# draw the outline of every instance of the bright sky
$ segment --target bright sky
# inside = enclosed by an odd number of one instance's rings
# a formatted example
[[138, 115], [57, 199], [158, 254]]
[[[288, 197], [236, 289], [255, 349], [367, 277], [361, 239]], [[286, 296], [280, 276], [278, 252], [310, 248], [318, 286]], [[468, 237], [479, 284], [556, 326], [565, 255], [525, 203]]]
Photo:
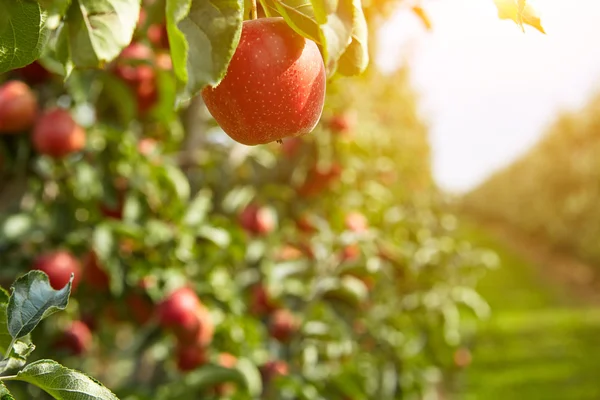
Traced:
[[453, 191], [463, 191], [475, 186], [495, 170], [509, 163], [535, 143], [561, 110], [582, 106], [600, 86], [600, 0], [530, 0], [541, 12], [546, 36], [531, 28], [524, 34], [513, 22], [498, 20], [493, 0], [427, 0], [424, 5], [432, 20], [434, 31], [426, 34], [418, 20], [407, 11], [399, 11], [382, 29], [379, 64], [389, 69], [406, 58], [411, 66], [413, 83], [420, 94], [421, 110], [430, 127], [435, 177], [441, 187]]

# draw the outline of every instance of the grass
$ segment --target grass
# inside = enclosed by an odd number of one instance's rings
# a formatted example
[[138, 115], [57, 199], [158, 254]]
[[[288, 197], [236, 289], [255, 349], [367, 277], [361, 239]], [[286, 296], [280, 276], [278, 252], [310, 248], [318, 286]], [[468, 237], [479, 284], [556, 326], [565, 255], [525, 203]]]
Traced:
[[459, 393], [451, 397], [457, 400], [600, 400], [600, 308], [588, 304], [568, 291], [558, 283], [546, 278], [544, 266], [536, 265], [478, 227], [471, 226], [467, 230], [467, 234], [472, 242], [496, 251], [501, 260], [502, 267], [489, 273], [481, 282], [478, 289], [489, 302], [493, 312], [492, 318], [483, 325], [472, 346], [473, 362], [458, 381]]

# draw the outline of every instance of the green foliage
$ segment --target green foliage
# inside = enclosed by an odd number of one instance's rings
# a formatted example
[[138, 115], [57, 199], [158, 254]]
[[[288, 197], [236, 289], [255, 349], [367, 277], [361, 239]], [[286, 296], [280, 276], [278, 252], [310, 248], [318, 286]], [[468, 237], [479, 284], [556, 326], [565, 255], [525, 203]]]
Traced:
[[67, 307], [69, 297], [72, 283], [57, 291], [51, 287], [46, 274], [40, 271], [33, 271], [16, 280], [12, 288], [13, 292], [8, 303], [7, 311], [8, 323], [8, 330], [14, 340], [20, 339], [32, 332], [42, 319], [46, 318], [56, 312], [63, 310]]
[[44, 26], [44, 16], [43, 11], [38, 3], [32, 0], [16, 0], [0, 4], [0, 73], [24, 66], [31, 63], [39, 57], [45, 44], [47, 32]]
[[[118, 398], [101, 384], [81, 372], [69, 369], [52, 360], [42, 360], [26, 365], [27, 359], [36, 348], [29, 340], [28, 335], [42, 319], [55, 312], [66, 308], [71, 288], [71, 282], [58, 291], [51, 288], [47, 274], [39, 271], [31, 271], [18, 279], [14, 284], [10, 296], [2, 290], [0, 300], [0, 338], [8, 333], [13, 337], [8, 345], [0, 342], [2, 352], [5, 356], [0, 363], [0, 399], [8, 400], [13, 398], [4, 382], [13, 381], [20, 381], [27, 382], [40, 388], [57, 400], [80, 399], [116, 400]], [[1, 375], [7, 371], [13, 371], [18, 368], [16, 375]], [[19, 340], [27, 336], [27, 343]]]
[[596, 97], [581, 111], [573, 113], [566, 113], [557, 120], [538, 144], [520, 159], [502, 171], [496, 174], [464, 199], [464, 208], [486, 217], [496, 218], [508, 222], [522, 231], [545, 241], [559, 250], [566, 251], [594, 264], [600, 262], [600, 248], [597, 243], [599, 233], [600, 215], [597, 210], [598, 184], [600, 166], [597, 158], [600, 151], [597, 132], [600, 125], [597, 110], [600, 100]]
[[[79, 397], [114, 396], [93, 380], [44, 359], [80, 363], [80, 370], [99, 378], [123, 399], [259, 398], [264, 399], [402, 399], [432, 397], [452, 363], [452, 353], [461, 342], [463, 321], [488, 314], [486, 303], [472, 288], [488, 265], [488, 253], [470, 245], [457, 234], [458, 219], [446, 211], [445, 202], [432, 183], [426, 127], [420, 122], [406, 70], [386, 76], [374, 68], [354, 80], [338, 76], [364, 72], [369, 61], [367, 18], [379, 15], [382, 4], [363, 5], [360, 1], [260, 1], [267, 15], [281, 15], [293, 29], [319, 43], [329, 71], [328, 98], [320, 125], [308, 136], [250, 148], [233, 143], [209, 116], [199, 96], [186, 101], [207, 85], [218, 85], [237, 46], [243, 21], [251, 15], [247, 1], [154, 0], [142, 4], [129, 0], [40, 2], [49, 16], [51, 39], [41, 58], [42, 70], [31, 80], [30, 69], [13, 70], [1, 78], [26, 80], [37, 95], [42, 112], [56, 106], [66, 109], [86, 132], [86, 147], [60, 159], [49, 157], [25, 135], [0, 135], [0, 282], [4, 285], [31, 268], [40, 254], [63, 249], [82, 261], [73, 267], [77, 280], [62, 290], [52, 291], [44, 274], [33, 272], [18, 281], [9, 302], [7, 336], [0, 329], [0, 347], [11, 353], [6, 366], [21, 371], [0, 381], [24, 380], [59, 398], [69, 398], [63, 387], [77, 387]], [[173, 327], [166, 300], [183, 287], [199, 298], [192, 323]], [[15, 342], [56, 309], [64, 309], [71, 288], [73, 298], [65, 313], [45, 321], [30, 335]], [[38, 398], [41, 394], [15, 385], [10, 391], [25, 398]], [[42, 360], [24, 367], [34, 342]], [[47, 379], [46, 373], [62, 375], [62, 379]], [[60, 345], [67, 338], [72, 348]]]

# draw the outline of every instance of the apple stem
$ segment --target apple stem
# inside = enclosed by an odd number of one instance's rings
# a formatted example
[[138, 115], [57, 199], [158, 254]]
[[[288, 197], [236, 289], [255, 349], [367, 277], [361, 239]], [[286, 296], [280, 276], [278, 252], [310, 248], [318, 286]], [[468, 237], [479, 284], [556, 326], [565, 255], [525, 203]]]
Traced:
[[258, 0], [251, 0], [251, 19], [255, 20], [256, 19], [258, 18], [257, 9], [257, 5], [256, 1]]

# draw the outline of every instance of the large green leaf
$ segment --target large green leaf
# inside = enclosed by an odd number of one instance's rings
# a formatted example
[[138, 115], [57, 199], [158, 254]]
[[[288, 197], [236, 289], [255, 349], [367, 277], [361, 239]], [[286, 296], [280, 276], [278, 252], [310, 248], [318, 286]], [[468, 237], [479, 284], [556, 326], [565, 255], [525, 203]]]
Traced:
[[10, 297], [7, 310], [8, 316], [8, 330], [13, 339], [22, 338], [31, 332], [38, 324], [41, 320], [58, 311], [63, 310], [67, 307], [72, 284], [72, 280], [63, 288], [59, 290], [54, 290], [51, 286], [47, 275], [41, 271], [34, 270], [19, 278], [12, 287], [13, 291]]
[[352, 0], [353, 4], [353, 21], [352, 40], [348, 47], [339, 60], [338, 65], [338, 72], [347, 76], [356, 75], [362, 73], [367, 67], [369, 62], [368, 43], [368, 28], [360, 0]]
[[[334, 4], [331, 0], [311, 0], [316, 15], [326, 12], [330, 12], [326, 15], [326, 21], [320, 25], [320, 32], [324, 59], [329, 68], [333, 68], [333, 64], [338, 60], [351, 43], [353, 30], [353, 20], [354, 12], [352, 0], [340, 0]], [[335, 7], [332, 12], [331, 7]]]
[[274, 16], [278, 15], [282, 16], [291, 28], [301, 35], [321, 45], [323, 40], [317, 19], [310, 0], [265, 0], [262, 1], [263, 7], [269, 15]]
[[34, 61], [40, 56], [47, 38], [47, 30], [44, 23], [45, 16], [39, 4], [33, 0], [10, 0], [0, 2], [0, 73], [28, 65]]
[[8, 390], [6, 386], [1, 382], [0, 383], [0, 400], [14, 400], [14, 398]]
[[117, 400], [119, 399], [108, 389], [98, 382], [83, 373], [65, 367], [52, 360], [40, 360], [27, 366], [17, 374], [15, 380], [24, 381], [39, 387], [57, 400]]
[[243, 17], [243, 0], [167, 0], [167, 28], [174, 71], [180, 83], [184, 87], [181, 98], [186, 99], [196, 94], [208, 85], [214, 86], [218, 84], [226, 74], [227, 68], [240, 39]]
[[4, 289], [0, 288], [0, 354], [5, 355], [12, 341], [12, 337], [8, 331], [7, 318], [7, 308], [9, 299], [9, 295]]
[[67, 14], [67, 21], [68, 39], [71, 58], [75, 66], [91, 68], [101, 67], [104, 63], [109, 62], [116, 58], [124, 47], [130, 43], [137, 23], [140, 9], [140, 0], [73, 0]]

